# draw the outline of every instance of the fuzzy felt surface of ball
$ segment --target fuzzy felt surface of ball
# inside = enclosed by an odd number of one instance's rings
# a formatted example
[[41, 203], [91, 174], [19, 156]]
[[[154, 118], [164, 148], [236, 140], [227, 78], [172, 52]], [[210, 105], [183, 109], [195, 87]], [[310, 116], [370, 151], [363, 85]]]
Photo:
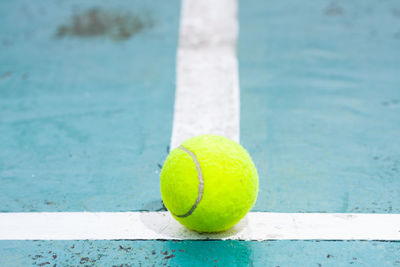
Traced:
[[200, 232], [220, 232], [230, 228], [241, 220], [253, 206], [256, 200], [258, 192], [258, 176], [256, 168], [248, 152], [239, 144], [234, 141], [224, 137], [215, 135], [200, 135], [186, 140], [169, 154], [162, 168], [160, 180], [161, 193], [164, 204], [176, 220], [188, 228]]

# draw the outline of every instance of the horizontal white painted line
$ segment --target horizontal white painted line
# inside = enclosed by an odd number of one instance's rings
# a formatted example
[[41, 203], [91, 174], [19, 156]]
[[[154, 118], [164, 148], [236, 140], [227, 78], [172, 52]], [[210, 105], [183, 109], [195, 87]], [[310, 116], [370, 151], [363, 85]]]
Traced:
[[321, 213], [277, 213], [251, 212], [236, 226], [225, 232], [214, 234], [200, 234], [187, 229], [174, 220], [168, 212], [61, 212], [50, 213], [45, 212], [41, 213], [0, 213], [0, 240], [112, 240], [116, 239], [135, 240], [202, 240], [206, 239], [229, 240], [400, 240], [400, 214], [343, 214]]

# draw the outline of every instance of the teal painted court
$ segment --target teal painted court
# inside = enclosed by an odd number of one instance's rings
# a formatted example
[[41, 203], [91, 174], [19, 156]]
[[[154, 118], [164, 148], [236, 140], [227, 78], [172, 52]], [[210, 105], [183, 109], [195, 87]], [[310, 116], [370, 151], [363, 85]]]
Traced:
[[[173, 121], [176, 80], [176, 53], [178, 46], [181, 2], [176, 0], [128, 1], [51, 1], [5, 0], [0, 5], [0, 212], [164, 211], [159, 186], [159, 174], [169, 150]], [[240, 29], [237, 50], [240, 86], [240, 141], [253, 157], [260, 177], [260, 192], [253, 211], [274, 212], [367, 213], [399, 214], [400, 207], [400, 3], [396, 1], [311, 1], [239, 1], [238, 19]], [[98, 240], [94, 241], [0, 241], [0, 266], [11, 266], [295, 266], [301, 263], [306, 266], [400, 266], [400, 243], [373, 241], [182, 241]]]

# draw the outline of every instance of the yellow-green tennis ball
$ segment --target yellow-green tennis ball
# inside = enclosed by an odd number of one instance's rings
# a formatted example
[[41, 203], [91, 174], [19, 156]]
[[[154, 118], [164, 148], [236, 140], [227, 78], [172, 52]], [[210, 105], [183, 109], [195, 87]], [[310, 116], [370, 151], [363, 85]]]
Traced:
[[217, 232], [229, 229], [243, 218], [255, 203], [258, 192], [258, 177], [256, 168], [246, 150], [239, 144], [225, 137], [213, 135], [202, 135], [185, 140], [179, 147], [174, 149], [168, 156], [161, 171], [161, 192], [163, 201], [166, 207], [172, 214], [175, 219], [190, 229], [200, 232]]

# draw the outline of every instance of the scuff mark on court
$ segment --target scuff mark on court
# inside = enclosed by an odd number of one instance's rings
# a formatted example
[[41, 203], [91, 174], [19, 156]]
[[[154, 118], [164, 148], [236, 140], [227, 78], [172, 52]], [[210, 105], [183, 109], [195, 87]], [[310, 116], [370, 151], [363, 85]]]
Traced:
[[70, 37], [83, 38], [106, 37], [114, 41], [122, 41], [130, 38], [153, 25], [153, 21], [147, 16], [124, 12], [103, 10], [99, 8], [93, 8], [81, 13], [73, 14], [69, 22], [58, 26], [55, 35], [58, 38]]
[[330, 16], [342, 15], [344, 13], [344, 9], [342, 7], [335, 3], [331, 3], [329, 6], [324, 9], [324, 14]]

